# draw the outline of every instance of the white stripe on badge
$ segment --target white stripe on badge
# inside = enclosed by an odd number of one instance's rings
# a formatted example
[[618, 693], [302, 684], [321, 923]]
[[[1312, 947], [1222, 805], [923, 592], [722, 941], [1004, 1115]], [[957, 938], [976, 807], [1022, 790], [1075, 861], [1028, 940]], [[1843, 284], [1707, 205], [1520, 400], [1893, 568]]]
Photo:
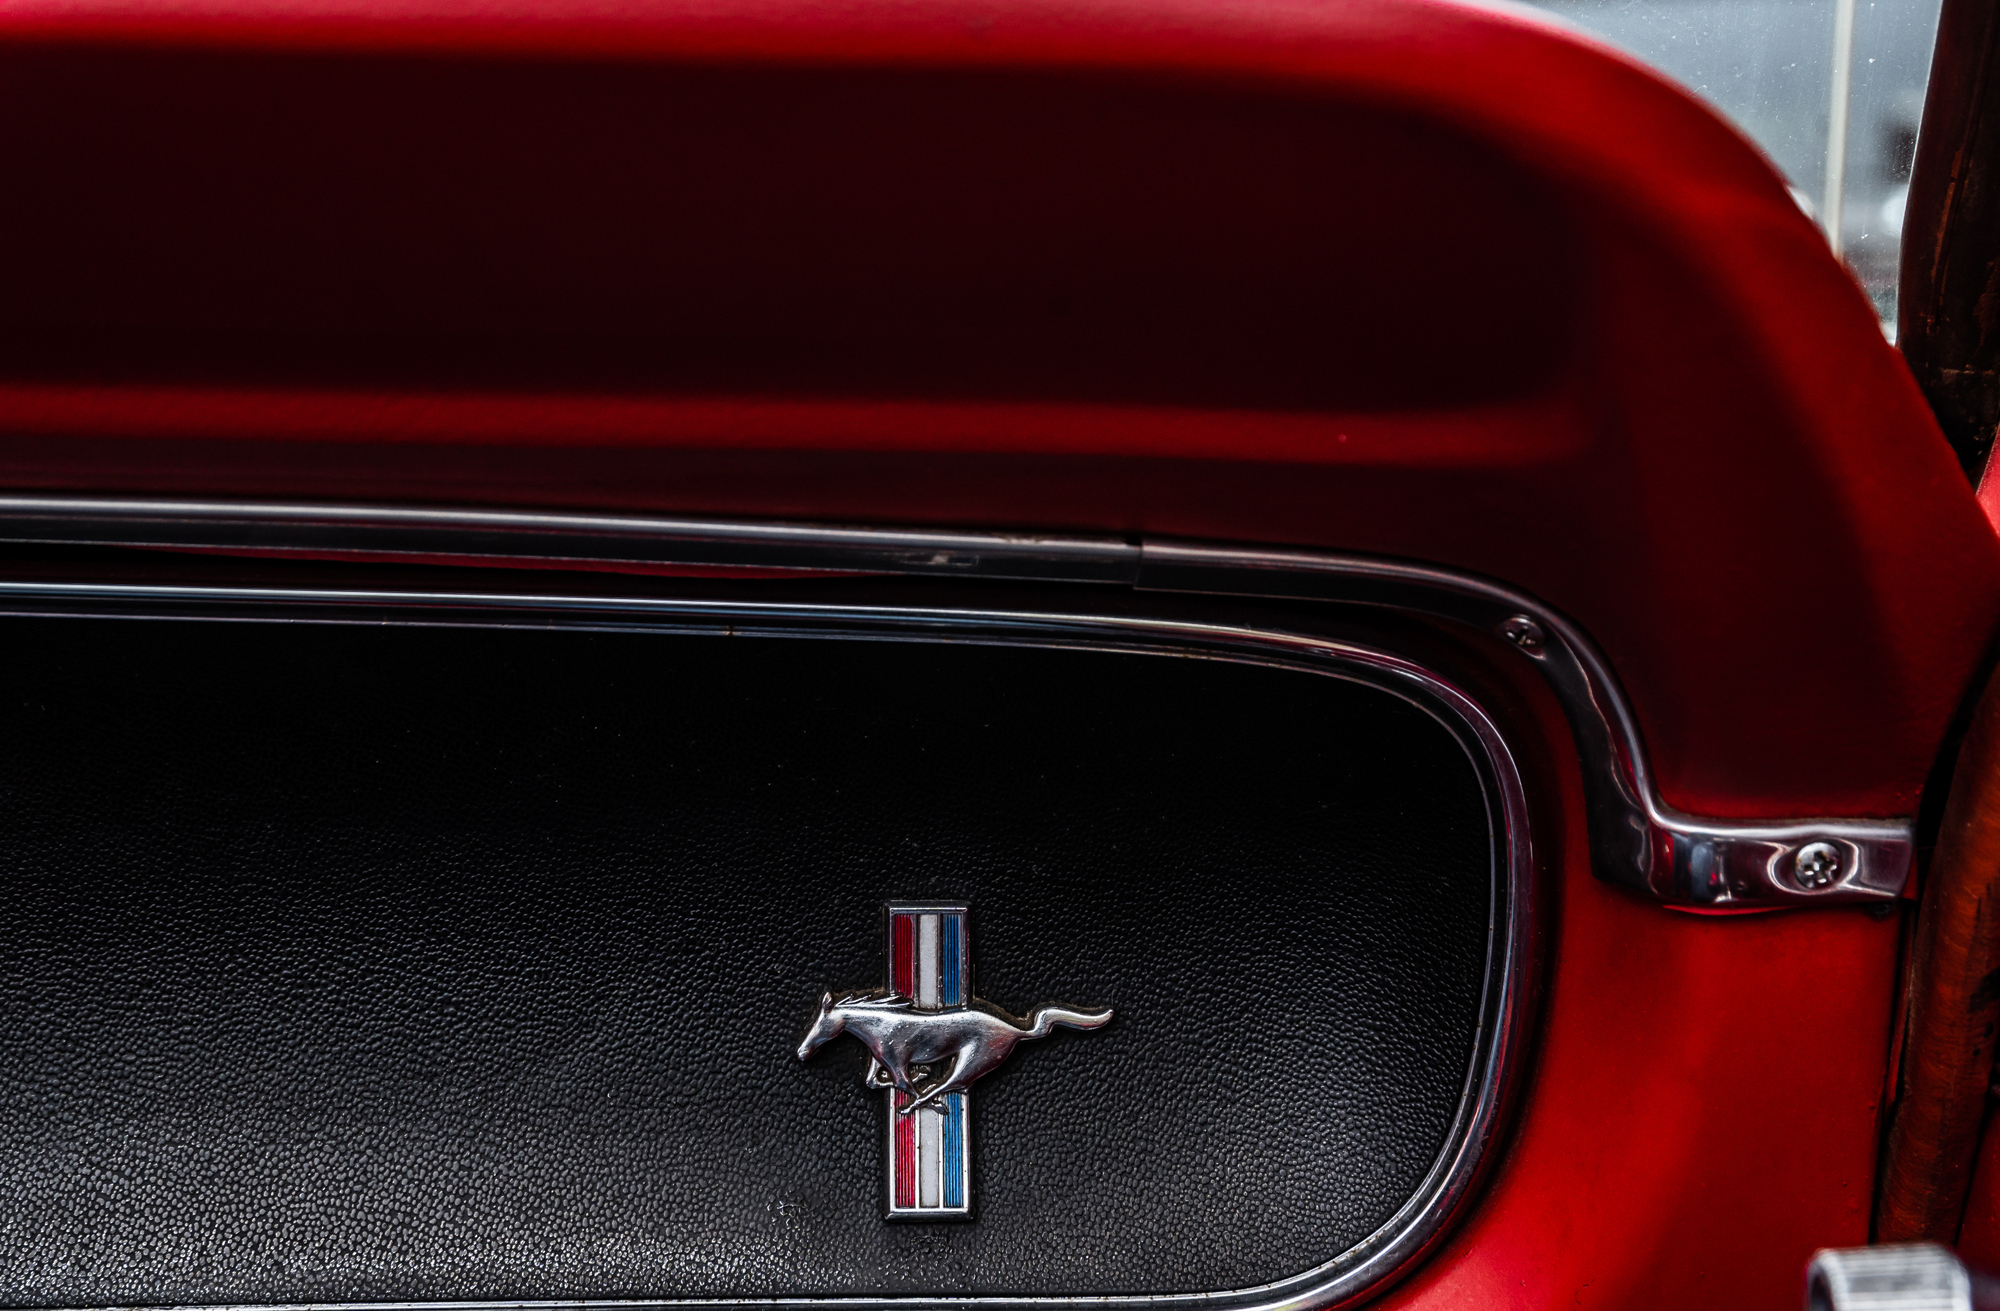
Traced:
[[943, 1124], [942, 1116], [929, 1106], [914, 1113], [918, 1116], [918, 1168], [919, 1204], [927, 1209], [942, 1206]]
[[916, 1004], [920, 1009], [935, 1010], [940, 1007], [940, 916], [934, 913], [918, 916]]

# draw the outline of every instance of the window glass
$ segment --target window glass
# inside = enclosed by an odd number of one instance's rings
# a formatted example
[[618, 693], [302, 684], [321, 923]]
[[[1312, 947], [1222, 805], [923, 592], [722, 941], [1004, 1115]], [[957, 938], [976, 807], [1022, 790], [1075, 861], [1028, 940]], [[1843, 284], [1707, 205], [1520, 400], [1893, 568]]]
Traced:
[[1539, 4], [1643, 59], [1704, 97], [1762, 147], [1859, 278], [1886, 323], [1893, 323], [1902, 214], [1941, 0], [1538, 0]]

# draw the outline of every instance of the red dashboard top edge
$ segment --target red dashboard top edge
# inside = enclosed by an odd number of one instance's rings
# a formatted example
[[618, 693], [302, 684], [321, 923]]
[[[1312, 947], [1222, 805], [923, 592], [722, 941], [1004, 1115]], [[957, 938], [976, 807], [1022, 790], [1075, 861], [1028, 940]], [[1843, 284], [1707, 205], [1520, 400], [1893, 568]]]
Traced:
[[[1524, 10], [1404, 0], [1340, 4], [937, 0], [925, 3], [51, 3], [0, 6], [0, 160], [27, 203], [0, 221], [0, 241], [37, 254], [0, 282], [0, 326], [21, 363], [0, 372], [0, 487], [54, 490], [561, 506], [781, 518], [1143, 533], [1384, 553], [1479, 572], [1531, 591], [1571, 615], [1605, 647], [1634, 700], [1668, 804], [1719, 816], [1907, 815], [2000, 614], [2000, 548], [1871, 308], [1757, 151], [1697, 102], [1633, 63]], [[571, 371], [543, 368], [535, 332], [634, 339], [654, 306], [692, 306], [688, 322], [746, 304], [723, 359], [674, 325], [678, 365], [603, 372], [595, 345]], [[743, 159], [801, 181], [788, 218]], [[1299, 170], [1332, 149], [1359, 171], [1307, 187]], [[918, 225], [906, 172], [932, 179], [945, 207]], [[491, 334], [515, 334], [524, 369], [479, 362]], [[216, 364], [244, 340], [280, 361], [236, 374]], [[369, 355], [376, 330], [417, 331], [426, 345]]]

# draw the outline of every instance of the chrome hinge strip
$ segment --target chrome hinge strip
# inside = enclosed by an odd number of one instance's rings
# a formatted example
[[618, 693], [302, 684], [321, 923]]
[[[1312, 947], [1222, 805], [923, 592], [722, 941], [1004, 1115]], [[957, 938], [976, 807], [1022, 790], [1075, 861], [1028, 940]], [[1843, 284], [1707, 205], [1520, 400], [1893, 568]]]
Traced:
[[96, 497], [0, 496], [0, 541], [82, 545], [189, 547], [308, 553], [322, 551], [407, 556], [634, 563], [798, 570], [802, 572], [884, 572], [1074, 582], [1130, 583], [1137, 572], [1140, 547], [1116, 537], [778, 523], [516, 510]]
[[0, 542], [162, 546], [517, 560], [529, 562], [602, 561], [1113, 584], [1157, 591], [1369, 604], [1458, 621], [1500, 635], [1536, 667], [1565, 710], [1582, 762], [1593, 865], [1599, 877], [1669, 905], [1717, 907], [1894, 900], [1907, 884], [1914, 845], [1907, 819], [1711, 820], [1679, 813], [1659, 800], [1635, 717], [1604, 657], [1575, 625], [1536, 599], [1498, 583], [1450, 570], [1354, 555], [1077, 535], [1012, 534], [527, 511], [160, 499], [0, 496]]

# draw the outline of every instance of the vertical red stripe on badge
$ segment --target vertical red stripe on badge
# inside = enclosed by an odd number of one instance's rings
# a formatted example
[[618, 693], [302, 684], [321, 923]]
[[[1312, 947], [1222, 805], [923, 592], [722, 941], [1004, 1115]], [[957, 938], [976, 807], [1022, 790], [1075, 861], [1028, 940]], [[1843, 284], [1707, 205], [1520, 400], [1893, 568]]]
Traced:
[[892, 915], [892, 989], [903, 997], [914, 998], [916, 994], [916, 963], [915, 916], [903, 914]]
[[917, 1204], [917, 1163], [916, 1116], [900, 1114], [901, 1107], [909, 1100], [908, 1095], [895, 1090], [892, 1094], [892, 1106], [894, 1145], [894, 1206], [898, 1208], [914, 1208]]
[[[910, 1098], [900, 1090], [891, 1092], [893, 1195], [893, 1206], [898, 1209], [917, 1207], [917, 1116], [899, 1114], [900, 1109]], [[916, 964], [917, 950], [915, 917], [907, 914], [892, 914], [890, 929], [890, 975], [892, 991], [912, 1000], [916, 994]]]

